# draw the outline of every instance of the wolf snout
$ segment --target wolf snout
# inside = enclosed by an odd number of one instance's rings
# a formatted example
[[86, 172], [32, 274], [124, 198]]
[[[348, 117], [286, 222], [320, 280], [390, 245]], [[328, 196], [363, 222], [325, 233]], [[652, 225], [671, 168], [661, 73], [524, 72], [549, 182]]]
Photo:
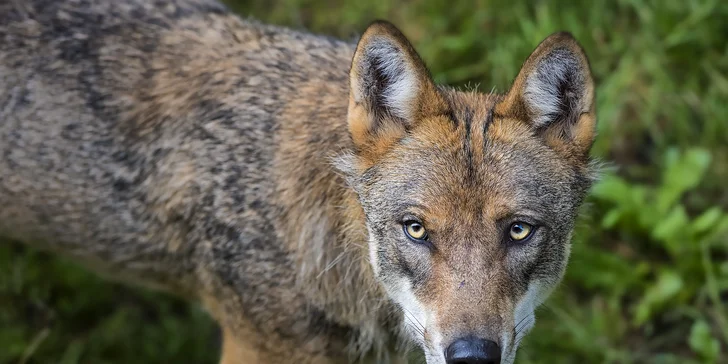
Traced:
[[456, 340], [448, 346], [445, 352], [446, 364], [500, 364], [501, 360], [501, 351], [497, 343], [492, 341], [474, 337], [467, 337]]

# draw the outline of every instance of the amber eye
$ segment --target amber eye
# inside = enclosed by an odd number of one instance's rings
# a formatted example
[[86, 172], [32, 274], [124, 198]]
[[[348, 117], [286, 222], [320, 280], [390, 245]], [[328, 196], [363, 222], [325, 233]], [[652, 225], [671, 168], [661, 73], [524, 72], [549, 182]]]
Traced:
[[422, 241], [427, 239], [427, 232], [423, 225], [415, 221], [408, 221], [404, 223], [404, 229], [405, 233], [410, 239]]
[[523, 222], [517, 222], [510, 225], [509, 236], [513, 241], [522, 241], [530, 237], [533, 231], [533, 226], [527, 223]]

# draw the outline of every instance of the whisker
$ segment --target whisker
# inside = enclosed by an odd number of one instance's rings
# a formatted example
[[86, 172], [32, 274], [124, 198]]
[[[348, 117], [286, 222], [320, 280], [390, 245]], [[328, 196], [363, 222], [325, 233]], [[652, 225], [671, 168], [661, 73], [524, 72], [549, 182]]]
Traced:
[[417, 328], [413, 326], [410, 326], [410, 327], [414, 332], [418, 334], [422, 337], [422, 341], [424, 342], [424, 334]]
[[424, 333], [425, 329], [425, 328], [423, 324], [418, 320], [416, 316], [411, 313], [410, 311], [403, 307], [402, 308], [403, 310], [407, 312], [422, 330]]
[[525, 328], [532, 324], [535, 320], [535, 319], [532, 315], [531, 318], [528, 322], [528, 324], [525, 324], [520, 327], [516, 332], [517, 335], [521, 333]]
[[518, 328], [525, 320], [530, 318], [531, 316], [529, 315], [525, 315], [514, 327], [514, 331], [518, 329]]
[[525, 315], [513, 328], [511, 338], [511, 347], [513, 347], [513, 345], [516, 341], [517, 337], [518, 334], [521, 330], [520, 326], [525, 323], [527, 323], [526, 320], [531, 316], [529, 315]]
[[516, 342], [514, 347], [516, 351], [520, 348], [520, 345], [523, 340], [525, 337], [525, 335], [524, 335], [520, 337], [517, 342]]
[[412, 320], [409, 321], [405, 320], [405, 323], [411, 325], [413, 329], [421, 335], [422, 335], [423, 341], [424, 343], [424, 337], [425, 333], [424, 331], [424, 327], [410, 311], [403, 307], [402, 306], [403, 311], [410, 316]]

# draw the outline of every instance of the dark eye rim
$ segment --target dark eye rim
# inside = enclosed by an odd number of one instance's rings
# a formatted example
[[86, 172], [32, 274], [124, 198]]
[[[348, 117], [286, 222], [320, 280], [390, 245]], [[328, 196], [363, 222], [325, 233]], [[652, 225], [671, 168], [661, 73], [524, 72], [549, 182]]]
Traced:
[[[509, 243], [518, 244], [523, 244], [529, 241], [535, 234], [539, 227], [539, 225], [527, 221], [521, 220], [517, 220], [508, 224], [506, 229], [504, 233], [506, 238]], [[524, 238], [520, 240], [513, 239], [510, 235], [510, 229], [516, 224], [523, 224], [528, 225], [532, 228], [528, 235]]]
[[[427, 230], [422, 223], [417, 220], [411, 219], [409, 219], [402, 222], [402, 228], [404, 233], [406, 237], [414, 242], [419, 243], [427, 243], [428, 241], [429, 235], [427, 231]], [[425, 228], [425, 233], [424, 237], [418, 239], [411, 236], [407, 230], [408, 229], [406, 228], [412, 224], [416, 224], [420, 225], [424, 230]]]

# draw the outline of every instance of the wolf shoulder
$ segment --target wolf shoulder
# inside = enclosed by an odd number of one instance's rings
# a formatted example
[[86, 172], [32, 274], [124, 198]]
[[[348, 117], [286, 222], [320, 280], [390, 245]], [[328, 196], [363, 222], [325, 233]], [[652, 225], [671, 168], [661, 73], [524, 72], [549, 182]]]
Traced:
[[[261, 97], [261, 103], [283, 103], [311, 82], [345, 82], [354, 45], [331, 38], [264, 24], [251, 19], [242, 19], [214, 0], [192, 0], [161, 2], [145, 0], [117, 1], [79, 0], [0, 1], [0, 66], [7, 84], [27, 82], [29, 77], [55, 87], [90, 94], [90, 103], [95, 109], [104, 108], [109, 117], [119, 115], [134, 118], [152, 119], [155, 115], [137, 116], [135, 109], [159, 108], [184, 112], [201, 96], [223, 98], [234, 90], [253, 93]], [[144, 104], [154, 98], [154, 105]]]

